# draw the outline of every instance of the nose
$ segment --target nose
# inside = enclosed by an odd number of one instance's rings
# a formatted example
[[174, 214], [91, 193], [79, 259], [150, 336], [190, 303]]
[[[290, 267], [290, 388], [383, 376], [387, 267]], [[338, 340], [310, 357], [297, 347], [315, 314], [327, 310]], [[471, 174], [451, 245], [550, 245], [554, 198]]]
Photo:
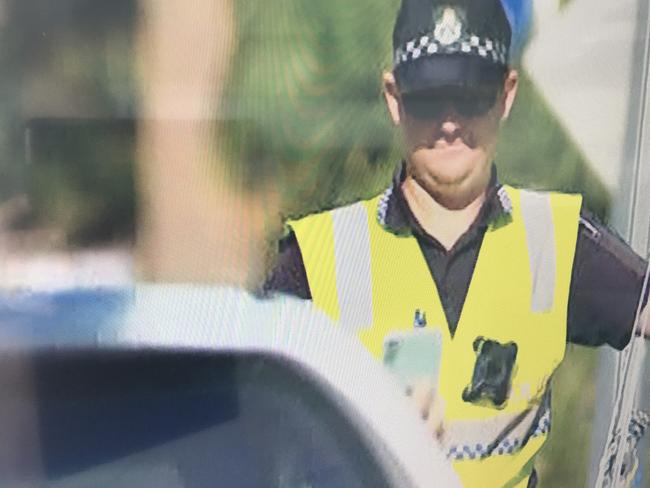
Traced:
[[448, 142], [454, 142], [459, 136], [460, 138], [461, 127], [458, 116], [452, 109], [448, 109], [445, 114], [442, 120], [440, 127], [441, 136]]

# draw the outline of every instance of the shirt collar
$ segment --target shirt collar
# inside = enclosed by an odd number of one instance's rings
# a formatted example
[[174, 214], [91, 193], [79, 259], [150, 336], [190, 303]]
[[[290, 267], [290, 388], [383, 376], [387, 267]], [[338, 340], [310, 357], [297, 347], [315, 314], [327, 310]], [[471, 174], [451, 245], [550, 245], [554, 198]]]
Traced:
[[[386, 190], [380, 199], [377, 211], [379, 223], [390, 232], [400, 235], [409, 235], [415, 233], [426, 236], [426, 233], [410, 209], [402, 190], [402, 183], [406, 177], [405, 165], [403, 162], [395, 172], [393, 178], [391, 186]], [[512, 203], [505, 189], [498, 181], [496, 165], [493, 164], [491, 176], [487, 191], [487, 197], [474, 225], [490, 228], [497, 228], [510, 222], [512, 211]]]

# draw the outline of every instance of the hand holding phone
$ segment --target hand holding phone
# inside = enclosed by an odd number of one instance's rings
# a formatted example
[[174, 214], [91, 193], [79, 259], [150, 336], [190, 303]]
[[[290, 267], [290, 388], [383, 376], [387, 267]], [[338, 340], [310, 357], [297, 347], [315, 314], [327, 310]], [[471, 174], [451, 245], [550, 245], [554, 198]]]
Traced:
[[412, 331], [393, 334], [386, 337], [384, 344], [384, 363], [393, 373], [404, 387], [406, 393], [414, 402], [422, 418], [426, 422], [428, 430], [441, 442], [444, 434], [443, 422], [444, 408], [444, 401], [437, 393], [442, 347], [442, 337], [440, 331], [427, 329], [416, 329]]

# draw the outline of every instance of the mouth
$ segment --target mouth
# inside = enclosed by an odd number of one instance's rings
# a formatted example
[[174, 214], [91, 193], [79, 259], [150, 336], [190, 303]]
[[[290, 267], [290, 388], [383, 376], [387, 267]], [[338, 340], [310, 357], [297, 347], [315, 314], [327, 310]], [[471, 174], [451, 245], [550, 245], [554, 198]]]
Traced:
[[463, 140], [461, 138], [457, 138], [451, 142], [445, 139], [440, 139], [434, 142], [429, 148], [433, 149], [440, 151], [456, 151], [462, 149], [464, 146]]

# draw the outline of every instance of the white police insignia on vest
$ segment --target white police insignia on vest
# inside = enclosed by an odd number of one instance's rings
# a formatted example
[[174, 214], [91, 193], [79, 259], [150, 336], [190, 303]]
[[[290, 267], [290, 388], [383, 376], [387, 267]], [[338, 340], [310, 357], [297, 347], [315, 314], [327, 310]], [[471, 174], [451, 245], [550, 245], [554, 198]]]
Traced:
[[435, 28], [434, 29], [434, 37], [441, 45], [446, 46], [456, 42], [462, 37], [464, 21], [462, 13], [457, 8], [451, 7], [444, 7], [440, 9], [437, 9], [434, 15]]

